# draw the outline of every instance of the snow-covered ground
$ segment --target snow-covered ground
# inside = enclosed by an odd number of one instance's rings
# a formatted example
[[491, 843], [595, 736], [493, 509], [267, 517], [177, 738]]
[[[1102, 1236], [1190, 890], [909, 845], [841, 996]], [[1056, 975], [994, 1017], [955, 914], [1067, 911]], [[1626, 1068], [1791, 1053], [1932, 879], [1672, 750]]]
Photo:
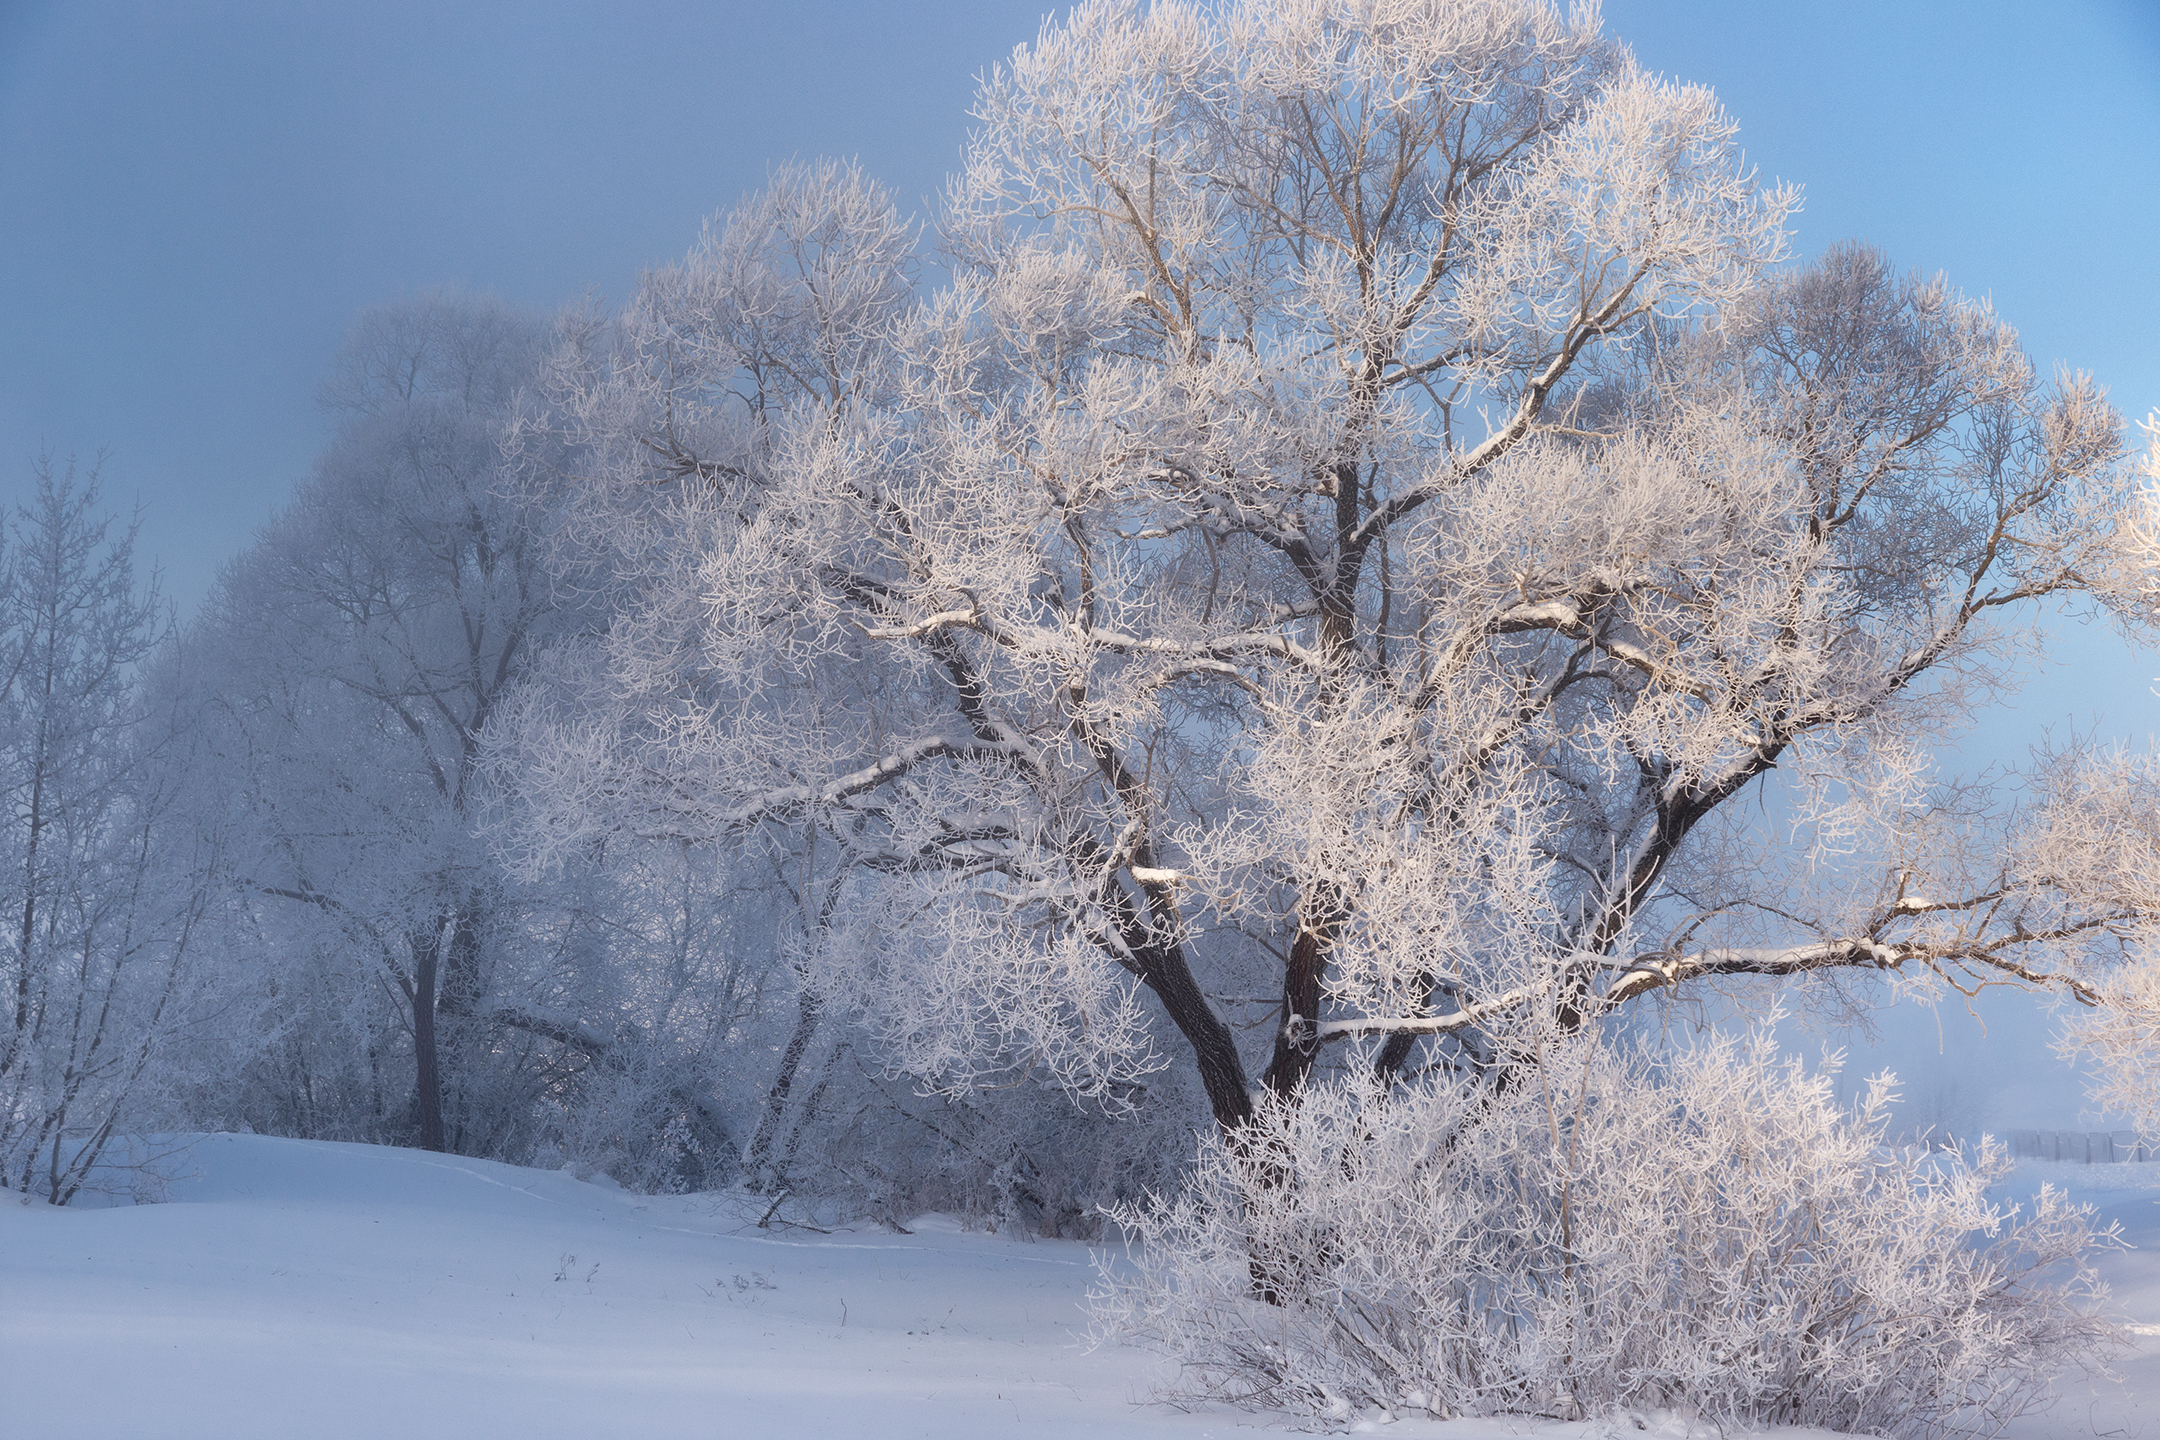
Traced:
[[[769, 1232], [709, 1198], [640, 1197], [552, 1172], [376, 1147], [217, 1134], [198, 1141], [167, 1204], [62, 1211], [0, 1203], [0, 1436], [245, 1440], [249, 1437], [707, 1436], [1196, 1437], [1292, 1426], [1286, 1419], [1219, 1410], [1187, 1413], [1148, 1402], [1156, 1361], [1128, 1348], [1087, 1349], [1076, 1339], [1090, 1267], [1085, 1245], [967, 1232], [950, 1220], [925, 1216], [909, 1234]], [[2019, 1423], [2014, 1437], [2160, 1436], [2160, 1166], [2032, 1166], [2019, 1173], [2021, 1185], [2052, 1178], [2097, 1203], [2148, 1248], [2109, 1259], [2121, 1310], [2156, 1331], [2123, 1365], [2125, 1385], [2072, 1383], [2055, 1414]], [[1615, 1416], [1582, 1425], [1404, 1420], [1378, 1427], [1401, 1438], [1571, 1440], [1642, 1431]], [[1649, 1429], [1679, 1440], [1691, 1427], [1653, 1417]]]
[[2119, 1222], [2125, 1239], [2135, 1248], [2107, 1253], [2098, 1265], [2113, 1289], [2113, 1309], [2133, 1327], [2136, 1349], [2114, 1362], [2120, 1381], [2093, 1381], [2067, 1376], [2061, 1383], [2061, 1400], [2051, 1412], [2018, 1420], [2003, 1432], [2007, 1440], [2065, 1440], [2069, 1437], [2104, 1437], [2113, 1440], [2160, 1440], [2160, 1164], [2081, 1165], [2025, 1160], [1995, 1194], [2008, 1204], [2048, 1183], [2095, 1207], [2099, 1223]]

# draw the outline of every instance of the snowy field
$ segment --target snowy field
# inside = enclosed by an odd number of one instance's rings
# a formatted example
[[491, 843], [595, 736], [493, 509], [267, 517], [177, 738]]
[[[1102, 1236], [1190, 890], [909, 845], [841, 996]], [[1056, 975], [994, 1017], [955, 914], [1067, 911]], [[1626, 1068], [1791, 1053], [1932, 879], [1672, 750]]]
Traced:
[[[1086, 1245], [968, 1232], [950, 1219], [923, 1216], [910, 1234], [766, 1232], [708, 1197], [642, 1197], [554, 1173], [412, 1151], [219, 1134], [197, 1143], [167, 1204], [64, 1210], [0, 1204], [0, 1436], [246, 1440], [250, 1437], [704, 1436], [1195, 1437], [1296, 1426], [1287, 1419], [1220, 1410], [1188, 1413], [1148, 1402], [1157, 1362], [1136, 1350], [1082, 1346], [1080, 1303], [1091, 1273]], [[2070, 1382], [2056, 1411], [2013, 1426], [2012, 1437], [2160, 1437], [2160, 1165], [2080, 1168], [2029, 1163], [2017, 1184], [2065, 1183], [2146, 1247], [2107, 1260], [2120, 1311], [2154, 1330], [2121, 1365], [2124, 1384]], [[1642, 1424], [1617, 1416], [1580, 1424], [1368, 1418], [1357, 1428], [1458, 1440], [1642, 1435]], [[1667, 1417], [1642, 1417], [1651, 1435], [1680, 1440], [1691, 1428]]]

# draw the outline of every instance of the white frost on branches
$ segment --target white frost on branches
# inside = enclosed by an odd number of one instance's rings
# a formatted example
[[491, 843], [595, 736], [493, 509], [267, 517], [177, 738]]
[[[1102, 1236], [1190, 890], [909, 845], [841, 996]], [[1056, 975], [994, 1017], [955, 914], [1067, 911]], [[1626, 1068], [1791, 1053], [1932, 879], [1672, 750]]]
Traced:
[[1192, 1190], [1117, 1214], [1144, 1247], [1133, 1263], [1106, 1261], [1095, 1313], [1099, 1331], [1155, 1343], [1177, 1364], [1170, 1393], [1344, 1417], [1374, 1408], [1451, 1416], [1525, 1412], [1573, 1419], [1624, 1408], [1684, 1408], [1722, 1425], [1798, 1424], [1863, 1434], [1987, 1433], [2048, 1399], [2060, 1366], [2098, 1368], [2121, 1334], [2096, 1312], [2106, 1293], [2083, 1256], [2113, 1237], [2055, 1190], [2044, 1190], [2026, 1214], [1990, 1203], [1984, 1191], [2009, 1165], [1997, 1141], [1969, 1159], [1887, 1149], [1889, 1077], [1876, 1078], [1855, 1113], [1835, 1103], [1829, 1073], [1807, 1074], [1760, 1035], [1665, 1056], [1570, 1047], [1550, 1056], [1535, 1081], [1497, 1097], [1443, 1081], [1385, 1092], [1368, 1080], [1313, 1093], [1296, 1109], [1270, 1108], [1245, 1141], [1209, 1139]]
[[[1937, 854], [1905, 760], [2018, 671], [2021, 606], [2094, 595], [2128, 613], [2145, 571], [2115, 412], [2087, 378], [2040, 379], [1992, 311], [1853, 246], [1781, 272], [1792, 191], [1760, 188], [1712, 96], [1644, 75], [1586, 9], [1515, 0], [1185, 4], [1084, 3], [984, 82], [968, 156], [936, 223], [951, 284], [914, 299], [908, 223], [851, 167], [790, 166], [560, 365], [551, 417], [595, 467], [568, 536], [605, 552], [619, 604], [605, 632], [562, 649], [499, 736], [530, 763], [523, 859], [545, 867], [613, 833], [794, 848], [818, 856], [817, 982], [881, 1015], [897, 1064], [945, 1087], [1030, 1068], [1105, 1097], [1156, 1063], [1142, 1020], [1156, 1004], [1196, 1056], [1218, 1121], [1243, 1124], [1258, 1092], [1294, 1096], [1331, 1040], [1385, 1036], [1378, 1063], [1399, 1071], [1414, 1040], [1478, 1069], [1522, 1063], [1550, 1024], [1573, 1028], [1652, 990], [1725, 976], [1861, 967], [1952, 981], [2088, 984], [2128, 922], [2116, 906], [1964, 844]], [[1787, 849], [1766, 860], [1718, 817], [1782, 766], [1816, 783], [1814, 843], [1896, 852], [1879, 876], [1830, 894]], [[1216, 999], [1263, 971], [1281, 998], [1257, 1084]]]
[[[2094, 1065], [2090, 1098], [2099, 1109], [2130, 1117], [2142, 1135], [2160, 1140], [2160, 928], [2149, 919], [2160, 906], [2160, 756], [2111, 752], [2061, 774], [2053, 831], [2067, 833], [2073, 854], [2098, 857], [2097, 873], [2076, 878], [2106, 888], [2123, 911], [2142, 917], [2145, 923], [2129, 931], [2126, 963], [2096, 980], [2098, 1005], [2067, 1030], [2059, 1047], [2066, 1059], [2088, 1058]], [[2142, 467], [2145, 483], [2142, 508], [2129, 527], [2150, 573], [2160, 570], [2160, 419], [2158, 412], [2143, 422], [2151, 445]], [[2141, 600], [2150, 607], [2160, 587], [2149, 581]]]

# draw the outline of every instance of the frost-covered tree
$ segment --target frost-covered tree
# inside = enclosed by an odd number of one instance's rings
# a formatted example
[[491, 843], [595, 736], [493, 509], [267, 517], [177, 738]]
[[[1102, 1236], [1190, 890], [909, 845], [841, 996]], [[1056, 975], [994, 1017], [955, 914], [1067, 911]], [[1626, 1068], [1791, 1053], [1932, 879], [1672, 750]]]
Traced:
[[118, 530], [101, 510], [97, 478], [38, 464], [33, 498], [8, 528], [9, 550], [0, 585], [0, 898], [7, 917], [0, 966], [8, 1019], [0, 1025], [0, 1185], [64, 1205], [92, 1178], [118, 1128], [157, 1118], [168, 1088], [186, 1070], [186, 1043], [204, 1017], [195, 942], [213, 897], [209, 881], [217, 830], [193, 823], [191, 712], [153, 700], [142, 680], [170, 625], [154, 585], [140, 586], [133, 567], [134, 527]]
[[[479, 761], [495, 713], [544, 641], [580, 626], [587, 606], [576, 575], [547, 568], [564, 456], [503, 449], [519, 403], [562, 329], [491, 302], [429, 297], [370, 312], [358, 322], [322, 395], [340, 427], [311, 480], [224, 575], [195, 634], [218, 715], [218, 744], [251, 843], [234, 851], [230, 871], [251, 906], [246, 936], [272, 975], [262, 1022], [285, 1038], [268, 1056], [270, 1099], [227, 1103], [253, 1124], [523, 1157], [548, 1134], [583, 1133], [604, 1109], [609, 1120], [579, 1154], [650, 1149], [670, 1122], [723, 1173], [734, 1159], [725, 1117], [696, 1074], [648, 1032], [726, 1031], [743, 984], [711, 977], [704, 884], [680, 866], [671, 878], [586, 863], [542, 892], [505, 876], [482, 831], [500, 796]], [[625, 953], [663, 973], [620, 968]]]
[[442, 1016], [465, 1012], [487, 989], [501, 907], [500, 888], [477, 838], [476, 753], [489, 716], [555, 602], [529, 514], [504, 493], [497, 435], [549, 339], [548, 327], [499, 306], [427, 299], [369, 314], [357, 325], [323, 397], [341, 422], [337, 440], [292, 503], [223, 577], [206, 610], [205, 639], [229, 658], [223, 689], [236, 759], [262, 838], [245, 877], [258, 894], [297, 911], [344, 944], [369, 951], [369, 970], [398, 990], [416, 1072], [412, 1121], [422, 1147], [445, 1148]]
[[[2039, 377], [1991, 310], [1854, 244], [1783, 270], [1790, 191], [1759, 188], [1711, 94], [1645, 74], [1586, 8], [1523, 0], [1165, 4], [1084, 3], [985, 81], [969, 151], [938, 224], [952, 283], [918, 304], [909, 294], [908, 229], [882, 193], [845, 167], [789, 169], [680, 264], [648, 276], [615, 339], [562, 360], [557, 417], [593, 455], [582, 523], [622, 578], [608, 629], [562, 652], [511, 728], [531, 810], [518, 841], [536, 867], [618, 835], [782, 845], [816, 857], [800, 948], [807, 990], [875, 1018], [895, 1063], [942, 1087], [1031, 1072], [1118, 1105], [1161, 1059], [1162, 1020], [1183, 1037], [1220, 1125], [1244, 1129], [1264, 1097], [1295, 1098], [1331, 1045], [1390, 1076], [1433, 1062], [1504, 1088], [1549, 1045], [1644, 996], [1740, 977], [1842, 969], [2089, 988], [2142, 911], [1959, 836], [1969, 816], [1916, 783], [1918, 749], [2013, 679], [2033, 602], [2136, 591], [2119, 419], [2088, 379]], [[1777, 774], [1805, 827], [1798, 843], [1767, 845], [1733, 816]], [[1240, 1052], [1233, 1005], [1272, 1005], [1267, 1054]], [[2091, 874], [2109, 864], [2099, 835], [2067, 840]]]
[[[2096, 978], [2094, 999], [2100, 1001], [2063, 1034], [2059, 1047], [2065, 1058], [2092, 1061], [2092, 1100], [2103, 1109], [2131, 1117], [2146, 1138], [2160, 1141], [2160, 931], [2150, 918], [2160, 914], [2160, 756], [2117, 748], [2094, 754], [2075, 752], [2049, 758], [2038, 819], [2027, 839], [2026, 867], [2057, 878], [2056, 883], [2106, 897], [2120, 915], [2127, 962]], [[2150, 446], [2141, 466], [2145, 487], [2138, 516], [2128, 529], [2148, 574], [2160, 574], [2160, 411], [2143, 422]], [[2149, 606], [2160, 593], [2160, 585], [2147, 584], [2140, 599]]]
[[[631, 866], [720, 839], [754, 842], [727, 845], [731, 927], [745, 948], [791, 962], [796, 1016], [782, 1037], [745, 1156], [751, 1185], [783, 1189], [807, 1118], [831, 1088], [809, 1070], [836, 1063], [822, 988], [805, 969], [831, 918], [848, 861], [796, 815], [774, 825], [709, 828], [628, 824], [612, 799], [566, 817], [565, 786], [593, 798], [617, 789], [586, 763], [595, 746], [669, 730], [699, 708], [736, 703], [728, 680], [705, 673], [694, 616], [700, 607], [698, 561], [735, 520], [737, 494], [763, 485], [775, 429], [793, 413], [838, 413], [854, 402], [886, 350], [893, 320], [912, 299], [914, 228], [897, 216], [888, 193], [852, 167], [829, 163], [781, 167], [768, 189], [707, 234], [688, 262], [648, 272], [632, 305], [604, 331], [582, 331], [558, 353], [547, 409], [525, 414], [512, 442], [523, 463], [548, 469], [547, 455], [567, 450], [580, 457], [564, 522], [556, 531], [555, 569], [581, 575], [606, 621], [554, 645], [515, 699], [495, 751], [504, 787], [518, 798], [512, 848], [571, 865], [598, 849]], [[640, 689], [624, 689], [616, 673], [626, 645], [642, 652]], [[659, 769], [629, 783], [674, 783]]]

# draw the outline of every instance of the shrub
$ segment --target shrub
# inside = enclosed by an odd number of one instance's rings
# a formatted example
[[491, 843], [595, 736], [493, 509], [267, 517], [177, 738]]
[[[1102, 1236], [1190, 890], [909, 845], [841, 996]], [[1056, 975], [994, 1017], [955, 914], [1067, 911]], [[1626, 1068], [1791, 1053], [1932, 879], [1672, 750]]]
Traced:
[[1354, 1410], [1420, 1408], [1442, 1415], [1525, 1412], [1572, 1419], [1616, 1407], [1681, 1409], [1723, 1424], [1791, 1423], [1904, 1436], [1968, 1428], [1987, 1431], [2048, 1401], [2052, 1377], [2067, 1364], [2096, 1369], [2122, 1333], [2098, 1312], [2107, 1292], [2086, 1259], [2094, 1244], [2120, 1243], [2058, 1192], [2044, 1189], [2026, 1213], [1991, 1205], [1984, 1192], [2009, 1166], [2001, 1145], [1986, 1140], [1975, 1157], [1898, 1153], [1884, 1145], [1890, 1079], [1880, 1078], [1853, 1111], [1835, 1103], [1828, 1075], [1810, 1075], [1761, 1036], [1711, 1041], [1672, 1057], [1583, 1046], [1558, 1053], [1511, 1090], [1434, 1079], [1386, 1090], [1368, 1078], [1309, 1088], [1299, 1106], [1270, 1108], [1240, 1143], [1205, 1142], [1194, 1184], [1179, 1195], [1113, 1212], [1135, 1241], [1136, 1265], [1104, 1261], [1097, 1329], [1155, 1343], [1179, 1364], [1170, 1393], [1348, 1417]]

